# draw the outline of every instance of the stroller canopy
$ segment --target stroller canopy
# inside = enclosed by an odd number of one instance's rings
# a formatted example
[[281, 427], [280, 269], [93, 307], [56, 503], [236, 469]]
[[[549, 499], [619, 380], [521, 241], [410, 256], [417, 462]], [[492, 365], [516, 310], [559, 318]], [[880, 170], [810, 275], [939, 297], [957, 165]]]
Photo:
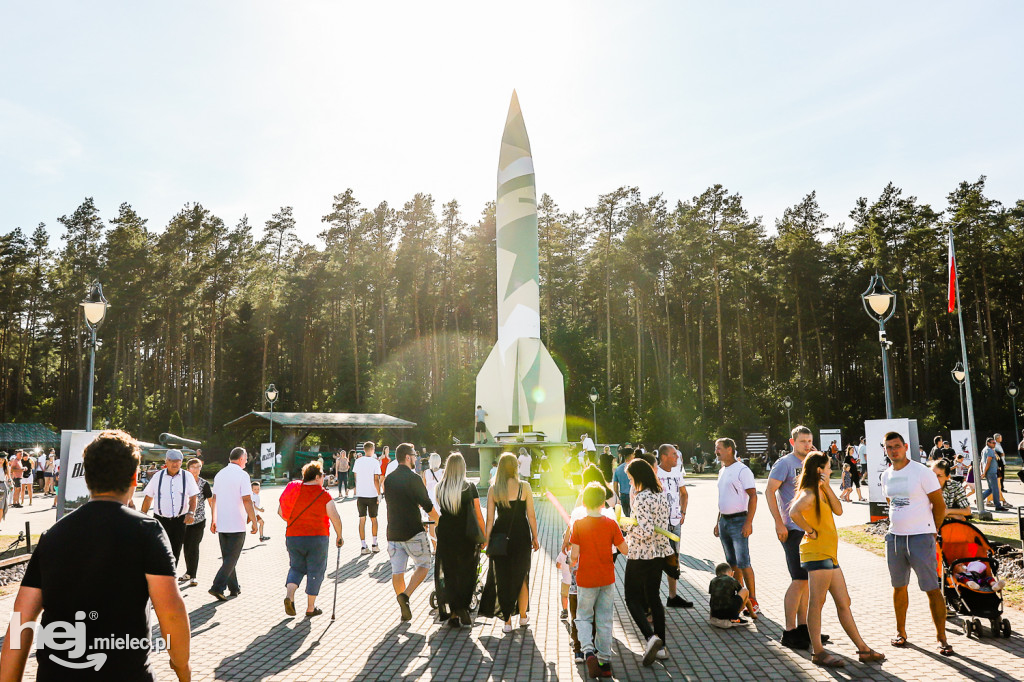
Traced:
[[947, 520], [941, 527], [939, 533], [939, 539], [944, 562], [949, 565], [964, 559], [973, 558], [987, 558], [992, 556], [992, 548], [984, 534], [971, 523], [958, 520]]

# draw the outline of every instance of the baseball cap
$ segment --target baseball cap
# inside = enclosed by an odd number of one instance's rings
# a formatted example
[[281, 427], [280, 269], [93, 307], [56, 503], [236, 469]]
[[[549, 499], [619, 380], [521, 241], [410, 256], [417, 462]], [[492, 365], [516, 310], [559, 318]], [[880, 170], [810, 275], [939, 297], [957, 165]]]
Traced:
[[165, 459], [170, 460], [175, 460], [179, 461], [183, 460], [183, 454], [180, 450], [176, 449], [169, 449], [165, 454]]

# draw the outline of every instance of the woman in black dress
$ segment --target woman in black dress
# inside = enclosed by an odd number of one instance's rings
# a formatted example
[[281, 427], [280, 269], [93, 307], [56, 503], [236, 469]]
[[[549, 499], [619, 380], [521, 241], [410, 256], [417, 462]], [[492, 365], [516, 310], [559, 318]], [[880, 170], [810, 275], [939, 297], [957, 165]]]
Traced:
[[[528, 586], [532, 552], [540, 549], [532, 490], [528, 482], [518, 481], [518, 460], [510, 453], [505, 453], [499, 458], [495, 480], [488, 491], [486, 536], [490, 545], [499, 535], [507, 535], [507, 549], [498, 557], [493, 556], [496, 548], [492, 546], [488, 583], [481, 601], [481, 615], [500, 615], [505, 622], [503, 632], [512, 633], [511, 617], [518, 611], [520, 628], [528, 626]], [[498, 611], [494, 612], [490, 603], [485, 607], [489, 594], [496, 592]]]
[[451, 626], [471, 625], [470, 605], [477, 580], [477, 568], [479, 561], [479, 547], [468, 531], [470, 514], [474, 517], [482, 534], [484, 525], [477, 488], [466, 480], [466, 463], [460, 452], [452, 452], [447, 459], [442, 477], [434, 491], [440, 516], [436, 531], [437, 539], [435, 573], [435, 588], [440, 619], [449, 619]]

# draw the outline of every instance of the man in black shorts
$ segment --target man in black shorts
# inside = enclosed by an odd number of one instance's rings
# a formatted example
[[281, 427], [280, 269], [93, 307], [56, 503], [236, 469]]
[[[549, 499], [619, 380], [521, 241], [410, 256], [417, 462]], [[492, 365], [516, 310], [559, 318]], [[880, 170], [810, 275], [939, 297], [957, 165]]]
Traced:
[[487, 429], [485, 419], [488, 413], [478, 404], [475, 414], [475, 434], [477, 443], [484, 443], [486, 440], [486, 435]]
[[[352, 467], [355, 477], [355, 488], [359, 521], [359, 531], [361, 542], [361, 555], [369, 555], [371, 551], [375, 553], [380, 551], [377, 543], [378, 525], [377, 516], [380, 497], [381, 477], [380, 463], [375, 457], [375, 444], [368, 440], [363, 447], [363, 454], [357, 458]], [[367, 547], [365, 536], [365, 526], [367, 514], [371, 518], [372, 549]]]

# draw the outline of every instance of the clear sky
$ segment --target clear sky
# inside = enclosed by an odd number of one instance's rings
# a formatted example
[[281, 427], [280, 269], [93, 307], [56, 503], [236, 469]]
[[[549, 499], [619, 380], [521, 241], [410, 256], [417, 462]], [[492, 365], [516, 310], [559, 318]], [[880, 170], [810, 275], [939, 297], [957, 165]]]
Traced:
[[384, 200], [399, 207], [417, 191], [430, 192], [439, 203], [457, 197], [469, 222], [494, 195], [499, 142], [511, 92], [517, 88], [531, 138], [539, 191], [549, 193], [565, 210], [586, 208], [600, 194], [626, 184], [676, 200], [693, 196], [715, 182], [743, 195], [748, 209], [771, 226], [784, 209], [814, 189], [833, 223], [845, 219], [857, 196], [875, 198], [890, 179], [938, 209], [958, 181], [988, 175], [990, 195], [1008, 204], [1024, 196], [1023, 5], [1011, 2], [479, 2], [127, 2], [5, 2], [0, 10], [0, 232], [45, 221], [58, 236], [57, 216], [73, 211], [84, 196], [93, 195], [106, 219], [126, 200], [159, 230], [185, 202], [201, 202], [232, 225], [245, 213], [259, 227], [281, 205], [294, 205], [301, 237], [313, 239], [334, 195], [350, 186], [367, 207]]

